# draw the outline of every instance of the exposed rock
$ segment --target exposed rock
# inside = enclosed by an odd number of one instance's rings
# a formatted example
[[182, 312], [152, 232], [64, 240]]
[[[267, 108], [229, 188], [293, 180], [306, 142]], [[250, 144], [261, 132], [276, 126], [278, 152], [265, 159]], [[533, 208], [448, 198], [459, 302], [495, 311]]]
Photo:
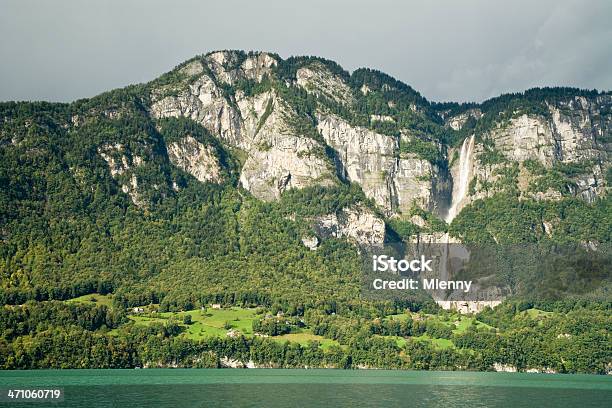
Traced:
[[551, 222], [543, 221], [542, 224], [542, 228], [545, 233], [549, 236], [551, 236], [553, 232], [553, 226]]
[[430, 211], [438, 210], [444, 206], [443, 199], [444, 191], [447, 187], [446, 175], [442, 174], [439, 169], [428, 161], [423, 159], [412, 153], [405, 153], [397, 160], [395, 169], [393, 173], [393, 186], [394, 200], [397, 205], [397, 211], [404, 213], [409, 212], [415, 205], [423, 209]]
[[515, 366], [499, 363], [494, 363], [493, 365], [493, 369], [497, 372], [513, 372], [513, 373], [518, 371], [517, 367]]
[[[121, 186], [121, 190], [125, 193], [129, 195], [133, 203], [139, 207], [144, 207], [148, 204], [138, 189], [139, 187], [137, 178], [135, 174], [131, 174], [133, 167], [137, 167], [144, 164], [144, 159], [138, 156], [128, 156], [125, 152], [125, 146], [119, 143], [112, 145], [106, 145], [100, 146], [97, 150], [100, 155], [107, 163], [112, 177], [118, 181]], [[129, 175], [129, 181], [126, 180]]]
[[236, 359], [234, 359], [227, 357], [223, 357], [220, 359], [220, 363], [221, 367], [232, 368], [245, 368], [245, 364], [241, 361]]
[[529, 368], [524, 371], [527, 373], [540, 373], [551, 374], [555, 374], [558, 372], [554, 369], [549, 367], [540, 367], [536, 368]]
[[235, 101], [228, 100], [215, 81], [231, 83], [241, 78], [261, 79], [277, 61], [266, 53], [247, 58], [240, 66], [231, 69], [227, 67], [238, 61], [237, 57], [230, 51], [210, 54], [206, 57], [210, 70], [214, 73], [216, 80], [207, 75], [203, 75], [180, 92], [178, 96], [167, 96], [159, 100], [153, 95], [154, 102], [151, 109], [152, 115], [156, 117], [172, 117], [181, 116], [190, 118], [201, 124], [230, 146], [239, 148], [248, 153], [240, 178], [242, 186], [260, 199], [271, 200], [278, 198], [283, 191], [292, 188], [301, 188], [314, 184], [329, 184], [334, 177], [329, 161], [324, 155], [324, 147], [316, 141], [297, 133], [290, 123], [296, 114], [288, 104], [282, 101], [273, 90], [249, 97], [237, 92]]
[[462, 314], [467, 314], [478, 313], [488, 308], [494, 308], [503, 302], [500, 300], [477, 301], [459, 300], [461, 301], [449, 300], [436, 300], [436, 302], [442, 309], [449, 310], [455, 310]]
[[395, 172], [398, 143], [393, 137], [379, 134], [365, 128], [354, 127], [336, 116], [331, 115], [319, 117], [318, 128], [325, 140], [336, 152], [336, 166], [341, 177], [349, 181], [360, 184], [367, 198], [371, 198], [387, 212], [391, 213], [393, 208], [394, 188], [392, 177]]
[[551, 188], [547, 189], [549, 190], [543, 192], [541, 191], [536, 192], [527, 194], [529, 197], [537, 201], [556, 201], [561, 200], [563, 196], [562, 195], [559, 191], [554, 190]]
[[242, 77], [239, 66], [240, 58], [240, 54], [232, 51], [218, 51], [206, 55], [205, 60], [208, 67], [213, 74], [215, 80], [219, 83], [224, 83], [231, 84], [233, 83]]
[[413, 224], [418, 226], [419, 227], [425, 227], [426, 223], [425, 219], [419, 215], [414, 215], [410, 218], [410, 222]]
[[445, 122], [447, 126], [448, 126], [454, 130], [461, 130], [469, 118], [480, 119], [482, 116], [482, 112], [478, 109], [469, 109], [469, 110], [461, 114], [445, 118]]
[[124, 153], [124, 145], [118, 143], [114, 145], [105, 145], [98, 148], [98, 152], [102, 158], [106, 161], [109, 167], [111, 175], [114, 177], [122, 174], [127, 171], [130, 167], [128, 157]]
[[370, 210], [362, 206], [344, 208], [335, 214], [330, 214], [320, 217], [315, 220], [315, 228], [320, 236], [335, 237], [345, 237], [355, 242], [360, 245], [379, 246], [384, 243], [385, 231], [385, 223]]
[[370, 121], [373, 122], [379, 121], [380, 122], [395, 122], [395, 120], [393, 117], [386, 115], [370, 115]]
[[277, 199], [283, 191], [292, 188], [301, 188], [315, 184], [329, 185], [334, 178], [333, 170], [331, 164], [324, 154], [324, 147], [314, 139], [297, 134], [289, 122], [295, 113], [284, 101], [278, 98], [274, 92], [270, 91], [250, 98], [240, 97], [238, 103], [244, 122], [244, 133], [248, 139], [248, 157], [243, 166], [240, 180], [242, 185], [257, 197], [266, 200]]
[[211, 77], [207, 75], [203, 75], [180, 91], [178, 95], [163, 96], [163, 94], [152, 93], [151, 115], [156, 118], [175, 117], [187, 117], [201, 124], [211, 132], [219, 137], [230, 146], [243, 147], [243, 142], [240, 114], [224, 96], [222, 91]]
[[283, 115], [279, 106], [279, 101], [274, 91], [264, 92], [247, 98], [241, 90], [236, 93], [236, 103], [238, 107], [243, 124], [245, 137], [242, 143], [241, 147], [248, 150], [255, 141], [259, 133], [266, 134], [274, 132], [281, 133], [290, 133], [290, 128], [285, 124]]
[[278, 62], [275, 57], [267, 53], [256, 53], [248, 55], [241, 63], [242, 57], [237, 51], [218, 51], [209, 54], [205, 57], [205, 61], [217, 80], [222, 83], [232, 84], [241, 79], [248, 79], [261, 81], [265, 75], [270, 73], [272, 67], [277, 65]]
[[319, 96], [323, 96], [343, 104], [353, 104], [353, 98], [352, 93], [349, 87], [342, 79], [335, 75], [321, 62], [314, 62], [297, 70], [296, 75], [297, 84], [309, 92]]
[[192, 61], [188, 63], [180, 69], [181, 73], [187, 76], [193, 76], [198, 75], [203, 73], [204, 69], [204, 68], [201, 62], [196, 60], [197, 61]]
[[267, 53], [261, 53], [249, 57], [242, 63], [241, 67], [244, 74], [246, 78], [251, 79], [257, 81], [261, 81], [265, 75], [268, 75], [271, 71], [271, 69], [279, 63], [276, 58]]
[[315, 236], [304, 236], [306, 237], [302, 237], [301, 242], [302, 240], [303, 245], [310, 249], [312, 251], [316, 250], [318, 247], [319, 243], [319, 239]]
[[414, 154], [405, 154], [400, 157], [398, 152], [399, 146], [396, 138], [374, 132], [365, 128], [352, 126], [337, 116], [320, 114], [318, 128], [325, 140], [336, 152], [336, 163], [337, 171], [341, 178], [359, 184], [368, 198], [373, 199], [384, 211], [387, 216], [397, 212], [409, 212], [414, 204], [429, 210], [434, 209], [434, 188], [433, 181], [438, 172], [431, 163], [418, 157]]
[[593, 173], [590, 175], [586, 175], [576, 180], [576, 185], [577, 189], [576, 194], [581, 197], [586, 201], [590, 203], [594, 202], [597, 196], [601, 195], [604, 190], [602, 177], [600, 168], [597, 166], [593, 169]]
[[330, 184], [332, 179], [332, 173], [328, 162], [317, 154], [319, 145], [316, 141], [302, 137], [285, 134], [279, 135], [266, 135], [265, 142], [265, 147], [252, 149], [243, 167], [240, 179], [241, 184], [255, 196], [264, 200], [271, 200], [279, 198], [281, 193], [291, 188], [302, 188], [316, 183], [321, 184]]
[[212, 182], [219, 183], [222, 181], [220, 165], [214, 147], [204, 145], [191, 136], [187, 136], [181, 140], [168, 145], [168, 153], [170, 161], [175, 165], [193, 176], [198, 180], [202, 182]]
[[509, 124], [501, 124], [491, 134], [497, 148], [504, 153], [507, 158], [513, 161], [524, 161], [530, 159], [537, 160], [549, 168], [555, 160], [556, 146], [552, 131], [545, 119], [540, 117], [532, 116], [524, 114], [516, 118], [511, 119]]
[[[529, 114], [518, 115], [505, 122], [500, 122], [484, 136], [493, 142], [495, 149], [503, 154], [507, 162], [484, 165], [481, 158], [485, 151], [483, 144], [476, 143], [468, 165], [470, 172], [469, 180], [476, 179], [475, 190], [466, 196], [457, 210], [478, 198], [489, 196], [498, 190], [499, 170], [513, 163], [522, 163], [528, 160], [539, 162], [548, 171], [557, 164], [564, 165], [571, 164], [584, 167], [584, 173], [573, 175], [573, 183], [566, 185], [574, 194], [590, 203], [607, 191], [605, 175], [609, 165], [610, 148], [598, 142], [598, 138], [605, 138], [612, 128], [611, 119], [602, 113], [612, 105], [612, 95], [603, 95], [593, 99], [578, 96], [568, 101], [547, 105], [550, 115], [544, 116]], [[562, 191], [549, 189], [545, 191], [532, 191], [532, 182], [540, 176], [528, 174], [521, 165], [518, 185], [522, 197], [539, 200], [558, 200], [562, 198]], [[450, 170], [457, 186], [459, 161], [455, 160]], [[481, 188], [483, 180], [489, 186], [487, 191]], [[455, 156], [455, 149], [450, 149], [449, 157]]]
[[[509, 163], [535, 160], [549, 169], [557, 163], [583, 163], [586, 159], [592, 162], [584, 173], [575, 175], [569, 187], [575, 195], [591, 202], [606, 192], [606, 173], [609, 166], [609, 150], [605, 145], [610, 133], [612, 118], [607, 114], [612, 104], [612, 95], [602, 95], [592, 98], [581, 97], [548, 103], [549, 114], [539, 114], [515, 112], [509, 119], [501, 120], [477, 140], [448, 151], [449, 167], [434, 165], [415, 154], [399, 152], [399, 138], [381, 134], [366, 128], [351, 125], [344, 119], [319, 109], [316, 126], [325, 141], [335, 152], [336, 172], [340, 178], [359, 184], [368, 198], [372, 199], [387, 216], [406, 214], [415, 206], [447, 216], [448, 222], [473, 200], [489, 196], [503, 188], [500, 172]], [[303, 134], [295, 125], [298, 112], [273, 89], [249, 95], [239, 89], [230, 96], [223, 84], [235, 85], [240, 80], [261, 81], [268, 75], [274, 75], [273, 68], [280, 62], [275, 55], [264, 53], [245, 54], [233, 51], [218, 51], [191, 61], [180, 68], [180, 72], [190, 78], [169, 91], [163, 86], [151, 92], [151, 115], [157, 118], [183, 116], [200, 123], [230, 147], [240, 149], [246, 154], [240, 177], [241, 184], [258, 198], [272, 201], [287, 189], [334, 183], [335, 175], [329, 159], [324, 154], [326, 146], [310, 134]], [[286, 78], [285, 87], [301, 87], [311, 94], [351, 106], [354, 101], [353, 92], [342, 77], [333, 73], [324, 62], [314, 61], [297, 68], [295, 81]], [[519, 190], [523, 199], [556, 200], [562, 198], [559, 191], [530, 191], [535, 176], [521, 169]], [[440, 113], [447, 126], [456, 130], [462, 129], [468, 120], [481, 120], [483, 114], [479, 108], [472, 108], [451, 117], [450, 110]], [[483, 138], [492, 141], [493, 148], [502, 154], [507, 163], [484, 165], [485, 146], [480, 142]], [[116, 173], [125, 171], [124, 163], [107, 155], [105, 159]], [[392, 122], [394, 117], [381, 113], [372, 113], [369, 120]], [[417, 114], [424, 112], [421, 105], [412, 104], [411, 109]], [[366, 84], [359, 89], [365, 95], [372, 91]], [[395, 88], [384, 83], [380, 89], [389, 91]], [[400, 138], [414, 137], [404, 129]], [[392, 108], [397, 103], [390, 99], [386, 104]], [[461, 149], [467, 150], [462, 161]], [[446, 148], [440, 147], [440, 151], [445, 154]], [[460, 160], [451, 160], [456, 154]]]
[[123, 192], [129, 195], [133, 203], [138, 207], [146, 207], [147, 203], [142, 197], [138, 189], [139, 187], [137, 178], [133, 173], [130, 179], [129, 184], [122, 184], [121, 188]]
[[605, 159], [603, 150], [597, 144], [596, 137], [600, 134], [593, 123], [592, 113], [597, 107], [590, 103], [583, 97], [578, 97], [568, 105], [559, 107], [550, 105], [549, 109], [551, 113], [552, 119], [550, 126], [553, 132], [558, 146], [557, 159], [563, 162], [579, 162], [592, 159]]

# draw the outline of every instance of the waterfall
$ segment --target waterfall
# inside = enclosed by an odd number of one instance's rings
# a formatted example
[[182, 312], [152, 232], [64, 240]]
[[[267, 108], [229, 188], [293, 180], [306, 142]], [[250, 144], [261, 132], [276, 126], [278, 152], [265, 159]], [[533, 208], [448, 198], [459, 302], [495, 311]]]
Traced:
[[454, 183], [452, 196], [451, 205], [446, 217], [446, 221], [449, 223], [455, 218], [462, 202], [466, 196], [470, 179], [471, 162], [471, 158], [474, 146], [474, 134], [472, 136], [464, 140], [461, 148], [459, 160], [459, 166], [458, 183]]

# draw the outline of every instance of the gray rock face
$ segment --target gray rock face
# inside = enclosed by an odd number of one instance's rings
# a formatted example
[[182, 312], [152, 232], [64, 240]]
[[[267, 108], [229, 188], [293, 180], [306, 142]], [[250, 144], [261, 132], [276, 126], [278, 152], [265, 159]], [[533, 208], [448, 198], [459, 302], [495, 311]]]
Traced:
[[[473, 152], [468, 159], [468, 183], [475, 183], [476, 190], [464, 198], [460, 208], [472, 201], [495, 193], [496, 187], [485, 191], [482, 187], [484, 182], [494, 186], [500, 179], [500, 171], [510, 163], [518, 163], [520, 170], [518, 181], [518, 187], [524, 197], [540, 200], [557, 200], [562, 198], [562, 192], [550, 189], [546, 191], [530, 191], [530, 185], [537, 177], [525, 170], [523, 163], [529, 160], [538, 162], [548, 171], [559, 165], [576, 165], [584, 167], [584, 171], [574, 177], [573, 193], [590, 203], [607, 191], [605, 175], [610, 165], [610, 147], [607, 141], [612, 130], [611, 116], [604, 113], [612, 107], [612, 96], [604, 95], [593, 99], [582, 97], [576, 97], [568, 102], [560, 102], [548, 105], [549, 114], [547, 117], [530, 114], [518, 115], [488, 131], [485, 137], [492, 141], [496, 150], [502, 153], [508, 162], [500, 164], [483, 164], [483, 158], [486, 150], [481, 143], [476, 143]], [[456, 160], [451, 170], [455, 184], [455, 189], [460, 176], [460, 160]], [[449, 158], [456, 153], [454, 149], [449, 152]]]
[[98, 148], [98, 153], [107, 163], [109, 167], [110, 172], [113, 177], [120, 175], [130, 169], [129, 159], [124, 153], [124, 145], [118, 143], [114, 145], [105, 145]]
[[433, 209], [434, 189], [432, 182], [437, 171], [431, 163], [412, 154], [405, 154], [400, 157], [398, 141], [395, 137], [379, 134], [365, 128], [351, 126], [345, 121], [333, 115], [319, 115], [318, 128], [326, 142], [336, 153], [336, 166], [341, 177], [346, 180], [359, 184], [367, 197], [373, 199], [384, 211], [388, 216], [398, 212], [408, 213], [414, 204], [427, 209]]
[[296, 75], [297, 85], [303, 88], [310, 93], [328, 98], [343, 104], [353, 104], [353, 99], [352, 92], [347, 84], [341, 79], [328, 70], [321, 62], [315, 62], [307, 66], [297, 70]]
[[455, 130], [461, 130], [465, 124], [470, 118], [479, 119], [482, 117], [482, 112], [478, 109], [471, 109], [466, 112], [455, 116], [445, 117], [445, 121], [446, 125]]
[[276, 199], [286, 190], [292, 188], [303, 188], [316, 183], [321, 184], [330, 184], [332, 179], [332, 172], [328, 162], [323, 158], [316, 155], [318, 144], [313, 140], [291, 135], [271, 134], [264, 138], [268, 145], [251, 149], [248, 158], [243, 167], [240, 179], [241, 184], [255, 196], [264, 200], [271, 200]]
[[497, 148], [504, 153], [506, 157], [513, 161], [536, 160], [547, 166], [551, 166], [555, 160], [556, 146], [552, 129], [544, 119], [537, 117], [526, 115], [519, 116], [521, 117], [511, 119], [510, 123], [506, 126], [501, 125], [490, 134]]
[[219, 137], [230, 146], [243, 147], [243, 141], [240, 114], [224, 96], [221, 89], [209, 75], [202, 75], [197, 80], [190, 84], [176, 96], [152, 95], [153, 103], [151, 107], [152, 116], [157, 118], [174, 117], [184, 117], [189, 118], [201, 124], [211, 132]]
[[[167, 95], [161, 90], [152, 93], [151, 115], [158, 118], [169, 117], [186, 117], [192, 119], [207, 128], [210, 132], [219, 137], [230, 146], [248, 149], [250, 140], [244, 127], [242, 114], [235, 101], [225, 95], [221, 84], [234, 84], [237, 80], [246, 79], [260, 81], [277, 63], [276, 59], [270, 55], [265, 53], [256, 54], [247, 58], [237, 67], [227, 67], [238, 62], [238, 56], [235, 52], [227, 51], [221, 51], [207, 55], [203, 61], [194, 61], [182, 68], [182, 72], [187, 72], [192, 75], [200, 75], [192, 82], [186, 83], [172, 95]], [[206, 64], [207, 71], [202, 64]]]
[[393, 189], [397, 206], [396, 212], [404, 214], [408, 214], [414, 206], [430, 211], [439, 212], [441, 207], [445, 207], [445, 198], [448, 181], [446, 175], [436, 166], [412, 153], [403, 153], [397, 161], [392, 177], [393, 183]]
[[272, 56], [263, 53], [246, 58], [238, 67], [226, 68], [237, 62], [237, 54], [230, 52], [219, 52], [208, 55], [205, 60], [212, 75], [204, 74], [177, 94], [163, 97], [154, 94], [151, 112], [154, 117], [188, 117], [201, 124], [228, 145], [245, 151], [247, 155], [240, 178], [243, 187], [262, 200], [274, 200], [284, 191], [291, 188], [301, 188], [315, 184], [329, 184], [334, 178], [333, 169], [328, 159], [321, 154], [325, 148], [318, 142], [302, 135], [291, 126], [292, 119], [296, 114], [291, 107], [272, 90], [249, 97], [239, 90], [233, 99], [224, 94], [218, 83], [233, 83], [240, 79], [261, 80], [277, 62]]
[[302, 237], [301, 242], [302, 240], [303, 245], [310, 249], [312, 251], [316, 250], [318, 247], [319, 243], [319, 239], [315, 236], [304, 236], [306, 237]]
[[193, 176], [198, 180], [202, 182], [212, 182], [219, 183], [222, 181], [220, 164], [214, 150], [211, 146], [206, 146], [199, 142], [191, 136], [187, 136], [180, 141], [168, 145], [168, 155], [171, 163], [182, 169]]
[[[491, 195], [499, 190], [503, 172], [511, 163], [518, 163], [518, 186], [523, 198], [553, 200], [561, 198], [561, 192], [550, 189], [543, 191], [530, 191], [536, 176], [525, 169], [526, 161], [536, 161], [549, 170], [560, 164], [578, 164], [586, 167], [586, 171], [574, 177], [571, 188], [576, 195], [592, 202], [607, 190], [605, 177], [609, 167], [612, 96], [578, 97], [560, 102], [547, 102], [548, 112], [541, 115], [512, 112], [510, 119], [500, 121], [484, 133], [454, 148], [439, 146], [443, 161], [447, 160], [448, 166], [433, 164], [412, 153], [400, 153], [400, 140], [415, 137], [410, 129], [403, 129], [400, 136], [388, 136], [366, 128], [352, 125], [333, 110], [318, 105], [316, 118], [310, 118], [322, 138], [303, 129], [304, 112], [278, 86], [250, 93], [238, 85], [247, 81], [260, 82], [267, 76], [273, 76], [281, 61], [274, 55], [263, 53], [245, 55], [230, 50], [212, 53], [184, 64], [178, 71], [185, 77], [180, 84], [155, 88], [152, 92], [150, 112], [153, 117], [188, 117], [201, 124], [226, 145], [245, 153], [239, 182], [255, 196], [264, 200], [275, 200], [287, 189], [337, 183], [339, 179], [358, 184], [387, 217], [407, 217], [415, 206], [434, 212], [450, 221], [473, 200]], [[355, 106], [356, 95], [344, 78], [335, 74], [321, 61], [313, 61], [297, 68], [295, 79], [287, 80], [280, 86], [299, 88], [312, 96], [333, 102], [347, 110]], [[209, 152], [191, 143], [190, 147], [168, 146], [172, 162], [202, 181], [217, 181]], [[483, 120], [486, 116], [480, 108], [471, 108], [458, 115], [449, 116], [450, 110], [440, 113], [440, 118], [449, 129], [462, 130], [467, 122]], [[490, 146], [482, 143], [484, 139], [505, 158], [505, 162], [491, 164], [484, 159]], [[392, 124], [397, 119], [382, 112], [369, 115], [370, 124]], [[109, 166], [116, 172], [122, 172], [125, 167], [121, 160], [108, 156]], [[415, 115], [423, 114], [425, 107], [413, 103], [409, 106]], [[376, 91], [364, 84], [359, 89], [364, 96]], [[389, 100], [386, 104], [393, 109], [397, 101]], [[236, 87], [233, 93], [227, 91], [227, 84]], [[326, 150], [335, 152], [333, 159], [325, 154]], [[389, 85], [385, 84], [380, 89], [390, 91]]]
[[205, 59], [209, 68], [214, 74], [217, 80], [223, 83], [232, 84], [241, 79], [249, 79], [257, 81], [261, 81], [265, 75], [270, 73], [272, 68], [278, 64], [276, 58], [267, 53], [259, 53], [246, 57], [239, 66], [240, 58], [236, 52], [232, 51], [219, 51], [207, 55]]
[[393, 137], [379, 134], [365, 128], [353, 127], [343, 120], [332, 115], [319, 118], [318, 128], [327, 144], [336, 151], [336, 165], [342, 178], [360, 185], [367, 197], [371, 198], [387, 212], [391, 213], [394, 207], [393, 176], [395, 172], [398, 143]]
[[128, 195], [134, 204], [139, 207], [146, 207], [147, 203], [143, 197], [139, 190], [138, 180], [135, 174], [133, 174], [133, 169], [143, 164], [143, 158], [126, 154], [126, 147], [122, 144], [118, 143], [113, 145], [108, 144], [98, 147], [98, 154], [107, 162], [112, 177], [118, 181], [121, 186], [121, 190]]
[[324, 149], [320, 143], [310, 138], [297, 134], [290, 124], [291, 118], [296, 115], [292, 108], [272, 92], [250, 98], [242, 97], [237, 101], [243, 120], [243, 125], [247, 136], [248, 157], [244, 164], [240, 179], [242, 185], [257, 197], [266, 200], [277, 199], [283, 191], [292, 188], [301, 188], [316, 184], [328, 185], [334, 180], [333, 169], [330, 162], [322, 153]]
[[362, 206], [344, 208], [337, 213], [322, 216], [315, 220], [315, 229], [320, 236], [327, 237], [345, 237], [359, 245], [368, 246], [380, 246], [384, 243], [385, 231], [385, 223], [370, 210]]

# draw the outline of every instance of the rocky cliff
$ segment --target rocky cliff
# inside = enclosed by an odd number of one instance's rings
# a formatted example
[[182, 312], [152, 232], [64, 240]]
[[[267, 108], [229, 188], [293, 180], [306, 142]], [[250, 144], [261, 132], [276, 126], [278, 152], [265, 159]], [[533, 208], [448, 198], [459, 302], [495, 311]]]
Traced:
[[[450, 149], [449, 157], [456, 156], [451, 170], [455, 184], [453, 203], [458, 210], [475, 199], [491, 195], [508, 187], [518, 187], [522, 197], [540, 200], [558, 200], [565, 195], [576, 196], [590, 202], [606, 194], [609, 187], [606, 179], [610, 166], [610, 148], [612, 95], [607, 94], [590, 97], [572, 96], [556, 101], [542, 101], [544, 109], [537, 113], [526, 113], [519, 110], [500, 115], [504, 117], [482, 132], [476, 140], [466, 138], [460, 148]], [[447, 126], [461, 130], [466, 113], [446, 118]], [[539, 182], [560, 172], [570, 176], [558, 182]], [[465, 195], [465, 184], [472, 184]], [[508, 181], [508, 173], [515, 173], [512, 177]]]
[[[239, 176], [241, 186], [262, 200], [277, 200], [287, 189], [299, 189], [315, 185], [327, 186], [339, 183], [356, 183], [385, 217], [409, 220], [416, 211], [423, 210], [450, 223], [470, 202], [512, 189], [517, 190], [521, 199], [558, 200], [565, 196], [575, 196], [591, 202], [606, 194], [610, 169], [611, 94], [574, 90], [539, 90], [529, 93], [503, 96], [480, 105], [431, 104], [406, 85], [376, 71], [360, 70], [350, 75], [332, 62], [316, 58], [292, 58], [286, 61], [274, 54], [221, 51], [192, 59], [173, 70], [174, 80], [163, 84], [151, 83], [149, 112], [153, 118], [186, 117], [202, 125], [229, 147], [241, 151], [244, 157]], [[178, 160], [176, 146], [169, 149], [175, 163], [201, 180], [215, 180], [214, 171], [193, 170], [199, 161], [211, 162], [202, 158], [201, 153], [183, 154]], [[122, 164], [108, 163], [118, 172]]]

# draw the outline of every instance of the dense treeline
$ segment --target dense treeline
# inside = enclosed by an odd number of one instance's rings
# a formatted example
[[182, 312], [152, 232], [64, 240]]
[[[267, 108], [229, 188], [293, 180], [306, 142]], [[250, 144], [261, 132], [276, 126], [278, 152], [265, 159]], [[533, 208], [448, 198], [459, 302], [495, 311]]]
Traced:
[[[574, 242], [598, 242], [607, 243], [612, 242], [612, 202], [609, 196], [597, 199], [592, 205], [578, 198], [569, 198], [557, 201], [540, 201], [522, 200], [516, 195], [509, 192], [475, 201], [464, 208], [450, 226], [451, 234], [462, 238], [467, 243], [487, 243], [510, 244], [536, 242], [543, 240], [551, 240], [560, 244]], [[544, 224], [549, 220], [556, 220], [550, 235], [545, 231]]]
[[[500, 328], [473, 324], [464, 331], [454, 335], [453, 327], [433, 318], [415, 319], [409, 315], [370, 320], [362, 317], [349, 318], [331, 314], [309, 313], [306, 321], [313, 325], [316, 332], [338, 340], [341, 345], [323, 348], [315, 341], [303, 345], [259, 337], [212, 337], [197, 341], [180, 336], [183, 327], [174, 320], [147, 326], [127, 325], [119, 335], [106, 332], [117, 321], [101, 315], [107, 308], [98, 306], [79, 306], [80, 320], [71, 315], [76, 309], [56, 302], [48, 312], [31, 303], [19, 310], [5, 307], [0, 323], [22, 330], [17, 337], [15, 331], [4, 333], [0, 341], [0, 367], [7, 369], [36, 368], [178, 367], [219, 367], [230, 361], [273, 367], [327, 367], [350, 368], [376, 367], [410, 369], [454, 369], [490, 370], [496, 364], [514, 367], [520, 370], [534, 369], [573, 373], [604, 373], [609, 371], [611, 318], [594, 310], [578, 307], [565, 314], [545, 312], [535, 315], [530, 314], [525, 303], [511, 303], [483, 314], [479, 319], [492, 324], [498, 324]], [[258, 321], [253, 325], [272, 336], [288, 332], [290, 326], [300, 320], [270, 317]], [[452, 340], [454, 347], [438, 348], [432, 343], [416, 339], [423, 334], [432, 338]], [[46, 316], [50, 316], [51, 322], [45, 323]]]
[[128, 321], [124, 310], [111, 308], [103, 305], [76, 303], [67, 303], [56, 301], [50, 302], [28, 302], [22, 305], [3, 307], [0, 311], [0, 332], [5, 340], [11, 340], [16, 337], [45, 331], [54, 328], [75, 326], [92, 332], [102, 328], [112, 329]]

